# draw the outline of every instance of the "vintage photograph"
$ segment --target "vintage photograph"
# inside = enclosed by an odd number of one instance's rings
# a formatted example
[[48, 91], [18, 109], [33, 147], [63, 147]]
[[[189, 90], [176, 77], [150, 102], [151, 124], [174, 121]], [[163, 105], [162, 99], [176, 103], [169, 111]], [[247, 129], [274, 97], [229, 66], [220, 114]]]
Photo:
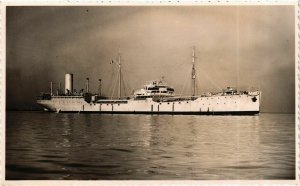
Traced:
[[295, 70], [296, 40], [296, 5], [246, 5], [132, 6], [6, 6], [6, 110], [5, 133], [5, 180], [296, 180]]

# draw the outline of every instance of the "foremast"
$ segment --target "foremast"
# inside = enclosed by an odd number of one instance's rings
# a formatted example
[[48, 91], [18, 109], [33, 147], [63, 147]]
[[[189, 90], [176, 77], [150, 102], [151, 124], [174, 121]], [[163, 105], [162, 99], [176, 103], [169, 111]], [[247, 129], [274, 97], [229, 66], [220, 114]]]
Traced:
[[[115, 60], [112, 60], [110, 64], [116, 64], [118, 68], [118, 79], [117, 77], [118, 81], [118, 99], [121, 99], [121, 92], [122, 94], [121, 89], [122, 84], [120, 83], [122, 83], [121, 70], [122, 69], [121, 66], [122, 68], [121, 63], [121, 56], [119, 51], [118, 54], [118, 59], [116, 63]], [[113, 91], [114, 93], [114, 90]]]

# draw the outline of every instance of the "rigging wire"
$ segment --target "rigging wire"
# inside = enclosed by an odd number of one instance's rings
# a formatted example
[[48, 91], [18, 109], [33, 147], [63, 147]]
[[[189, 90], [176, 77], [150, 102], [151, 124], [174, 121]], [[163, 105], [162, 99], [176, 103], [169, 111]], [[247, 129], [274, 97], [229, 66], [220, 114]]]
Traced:
[[[117, 73], [117, 76], [115, 76], [115, 69], [116, 70], [114, 66], [112, 66], [112, 72], [111, 79], [112, 79], [114, 83], [113, 82], [113, 87], [112, 85], [110, 90], [111, 94], [111, 97], [112, 99], [115, 93], [116, 89], [118, 90], [119, 89], [118, 84], [121, 78], [121, 89], [124, 91], [123, 94], [125, 98], [127, 94], [128, 95], [129, 95], [129, 91], [127, 87], [131, 88], [129, 87], [131, 86], [128, 86], [125, 80], [127, 79], [124, 74], [126, 74], [128, 70], [127, 69], [126, 67], [125, 69], [123, 65], [122, 68], [122, 72], [120, 77], [120, 73]], [[115, 80], [114, 78], [115, 77]]]
[[186, 76], [186, 78], [184, 82], [184, 86], [183, 86], [179, 95], [181, 97], [182, 97], [183, 91], [184, 91], [187, 84], [187, 82], [189, 78], [189, 76]]
[[[111, 98], [113, 98], [118, 82], [119, 77], [121, 80], [121, 87], [124, 92], [124, 96], [129, 95], [130, 89], [131, 88], [125, 80], [128, 79], [123, 75], [126, 74], [129, 70], [124, 66], [122, 66], [122, 73], [121, 77], [118, 76], [120, 76], [119, 72], [110, 90], [111, 94]], [[213, 81], [208, 75], [207, 73], [200, 68], [196, 68], [211, 84], [218, 89], [222, 91], [222, 90], [218, 85], [218, 84]], [[187, 88], [192, 88], [193, 86], [193, 82], [191, 82], [191, 87], [189, 86], [187, 82], [190, 77], [188, 76], [186, 76], [186, 78], [184, 82], [184, 84], [180, 92], [179, 96], [182, 97]], [[195, 87], [195, 94], [199, 94], [199, 83], [201, 79], [200, 77], [196, 76]], [[182, 68], [187, 65], [183, 63], [175, 65], [177, 66], [175, 67], [178, 68], [182, 69]], [[115, 75], [114, 70], [115, 70], [113, 65], [112, 67], [113, 71], [111, 74], [111, 78], [112, 80]], [[189, 74], [191, 74], [192, 71], [191, 70]], [[131, 72], [129, 73], [133, 73], [135, 72]]]
[[[129, 86], [126, 80], [128, 78], [124, 75], [127, 74], [128, 70], [125, 66], [122, 66], [121, 83], [122, 81], [121, 85], [123, 88], [124, 93], [124, 97], [126, 97], [126, 95], [129, 95], [129, 91], [131, 90], [128, 90], [128, 86], [130, 89], [130, 84]], [[124, 62], [124, 59], [121, 61]]]
[[124, 92], [126, 92], [128, 96], [130, 96], [130, 92], [131, 88], [130, 84], [128, 82], [127, 80], [126, 82], [127, 78], [128, 77], [124, 76], [123, 75], [124, 87], [126, 91]]
[[122, 88], [123, 86], [123, 92], [125, 98], [127, 94], [126, 87], [124, 79], [124, 76], [121, 76], [122, 86], [123, 84]]
[[200, 67], [201, 74], [203, 74], [206, 79], [215, 87], [221, 91], [223, 90], [218, 86], [218, 84], [213, 81], [207, 74], [206, 72], [201, 70], [201, 69]]
[[129, 87], [127, 83], [127, 81], [124, 81], [127, 79], [125, 75], [126, 73], [127, 75], [127, 71], [123, 66], [122, 70], [123, 72], [121, 77], [122, 81], [123, 88], [124, 92], [124, 97], [126, 97], [126, 95], [129, 95], [128, 87]]
[[116, 87], [117, 87], [119, 75], [117, 77], [116, 75], [115, 82], [116, 83], [113, 83], [112, 93], [111, 96], [111, 100], [113, 98]]
[[[114, 77], [114, 68], [115, 67], [111, 66], [111, 74], [110, 79], [113, 83]], [[111, 94], [113, 90], [113, 86], [109, 86], [108, 93], [108, 95], [112, 95]]]

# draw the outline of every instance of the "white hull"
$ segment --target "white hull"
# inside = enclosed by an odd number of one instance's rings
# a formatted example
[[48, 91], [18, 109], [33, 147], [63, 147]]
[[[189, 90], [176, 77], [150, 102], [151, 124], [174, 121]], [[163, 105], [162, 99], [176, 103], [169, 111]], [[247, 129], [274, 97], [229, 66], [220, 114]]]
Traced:
[[[83, 97], [67, 97], [55, 96], [48, 100], [38, 100], [38, 104], [39, 104], [50, 111], [55, 112], [84, 112], [107, 113], [132, 113], [155, 114], [258, 114], [260, 110], [260, 94], [255, 95], [248, 95], [246, 94], [238, 95], [216, 96], [200, 97], [194, 100], [175, 101], [165, 102], [154, 102], [151, 97], [144, 100], [136, 100], [132, 99], [126, 100], [100, 100], [94, 103], [93, 102], [89, 103], [85, 101]], [[255, 96], [255, 102], [253, 99]]]

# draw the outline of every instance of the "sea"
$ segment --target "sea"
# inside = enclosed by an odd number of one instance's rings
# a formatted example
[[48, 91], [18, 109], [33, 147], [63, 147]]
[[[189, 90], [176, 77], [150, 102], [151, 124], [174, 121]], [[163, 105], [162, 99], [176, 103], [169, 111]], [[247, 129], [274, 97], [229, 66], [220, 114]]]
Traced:
[[95, 114], [73, 114], [38, 112], [6, 112], [6, 165], [5, 176], [6, 180], [262, 180], [295, 179], [295, 114], [286, 114], [262, 113], [256, 116], [225, 116], [169, 115], [129, 115]]

